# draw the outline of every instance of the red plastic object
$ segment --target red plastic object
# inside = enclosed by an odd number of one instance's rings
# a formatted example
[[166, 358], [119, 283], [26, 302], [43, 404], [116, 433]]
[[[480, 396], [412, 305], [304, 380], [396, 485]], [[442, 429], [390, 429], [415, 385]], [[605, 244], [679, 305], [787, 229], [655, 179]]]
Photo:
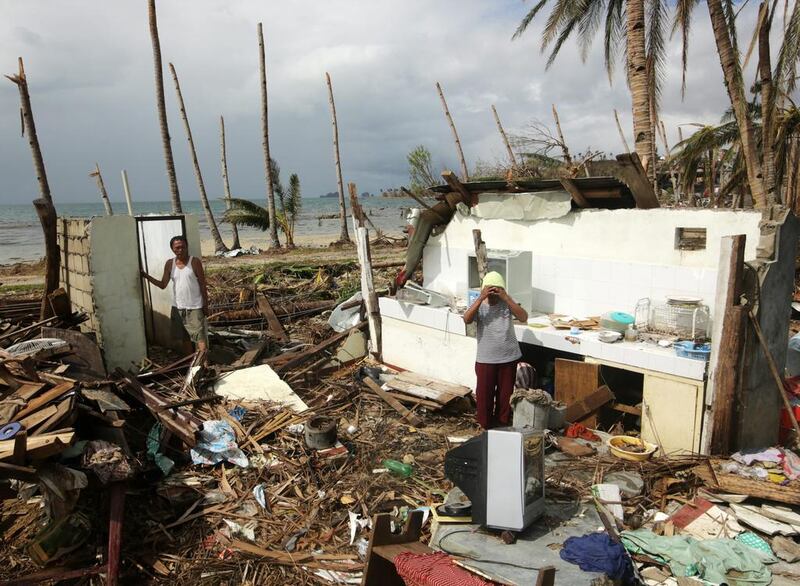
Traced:
[[[789, 439], [790, 435], [794, 428], [787, 409], [783, 406], [780, 413], [779, 444], [783, 444]], [[793, 405], [794, 417], [800, 421], [800, 405]]]

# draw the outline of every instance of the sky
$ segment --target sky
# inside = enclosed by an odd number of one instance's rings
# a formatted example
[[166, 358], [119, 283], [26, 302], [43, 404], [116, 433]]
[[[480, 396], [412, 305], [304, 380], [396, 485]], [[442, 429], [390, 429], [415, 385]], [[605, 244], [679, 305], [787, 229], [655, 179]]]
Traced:
[[[167, 63], [172, 62], [177, 70], [209, 198], [222, 197], [218, 117], [225, 115], [229, 172], [233, 195], [255, 199], [265, 195], [256, 23], [263, 22], [266, 47], [271, 154], [281, 165], [284, 184], [292, 171], [299, 174], [305, 197], [336, 190], [331, 121], [324, 72], [331, 74], [337, 110], [343, 176], [361, 191], [376, 192], [408, 183], [406, 154], [420, 143], [432, 151], [434, 171], [459, 168], [451, 135], [434, 84], [441, 82], [469, 165], [502, 161], [506, 155], [490, 110], [494, 103], [508, 133], [520, 133], [535, 119], [552, 126], [551, 105], [556, 103], [565, 137], [573, 153], [590, 148], [613, 154], [623, 152], [612, 112], [618, 109], [629, 144], [633, 145], [629, 95], [621, 61], [611, 84], [602, 63], [602, 38], [597, 40], [584, 63], [576, 42], [569, 41], [550, 70], [538, 47], [542, 21], [533, 23], [522, 39], [511, 41], [517, 24], [532, 4], [521, 0], [159, 0], [157, 6], [168, 114], [181, 198], [198, 200], [198, 189]], [[95, 201], [99, 196], [90, 172], [98, 162], [112, 201], [123, 201], [120, 170], [127, 169], [134, 201], [170, 199], [157, 117], [146, 0], [0, 0], [0, 73], [16, 73], [18, 55], [24, 59], [38, 134], [55, 203]], [[678, 141], [678, 125], [717, 122], [728, 104], [707, 12], [702, 5], [695, 16], [685, 100], [680, 96], [680, 45], [677, 36], [670, 44], [661, 114], [671, 145]], [[20, 136], [19, 95], [14, 84], [0, 78], [0, 203], [25, 203], [36, 197], [38, 188], [27, 141]], [[740, 14], [742, 45], [748, 44], [758, 5], [751, 1]]]

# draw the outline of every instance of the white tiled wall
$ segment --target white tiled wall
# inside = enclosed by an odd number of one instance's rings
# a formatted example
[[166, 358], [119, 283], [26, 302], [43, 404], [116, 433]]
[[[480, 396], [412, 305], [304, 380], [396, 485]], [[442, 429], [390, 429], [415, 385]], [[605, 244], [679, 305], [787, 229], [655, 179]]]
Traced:
[[534, 310], [546, 313], [562, 313], [576, 315], [597, 315], [607, 311], [622, 311], [633, 314], [638, 300], [642, 298], [650, 298], [653, 304], [663, 303], [667, 295], [690, 295], [702, 297], [704, 303], [713, 309], [717, 273], [716, 269], [649, 264], [610, 260], [534, 255], [532, 273]]

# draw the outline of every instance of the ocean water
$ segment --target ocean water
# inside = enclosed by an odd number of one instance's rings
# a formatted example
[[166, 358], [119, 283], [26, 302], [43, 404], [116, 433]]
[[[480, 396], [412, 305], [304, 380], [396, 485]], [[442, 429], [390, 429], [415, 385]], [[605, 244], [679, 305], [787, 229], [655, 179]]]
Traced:
[[[44, 256], [44, 248], [42, 230], [32, 204], [15, 204], [11, 205], [0, 205], [0, 265], [24, 261], [36, 261]], [[319, 216], [338, 214], [338, 198], [304, 198], [299, 219], [295, 229], [295, 239], [301, 243], [304, 236], [331, 236], [334, 241], [339, 233], [339, 217], [319, 220]], [[418, 206], [412, 199], [372, 197], [359, 200], [369, 219], [386, 234], [398, 235], [406, 223], [405, 218], [408, 208]], [[76, 217], [87, 217], [104, 215], [104, 208], [98, 197], [98, 202], [59, 204], [56, 200], [56, 210], [59, 216]], [[202, 240], [211, 239], [203, 210], [199, 201], [183, 200], [182, 205], [184, 213], [197, 215], [200, 221], [200, 234]], [[172, 206], [168, 201], [134, 202], [134, 214], [169, 214]], [[213, 200], [211, 206], [224, 241], [230, 246], [232, 240], [230, 225], [220, 222], [225, 206], [222, 200]], [[243, 240], [252, 238], [263, 239], [262, 248], [267, 248], [267, 233], [246, 227], [239, 227], [240, 236]], [[123, 201], [111, 201], [115, 214], [127, 214], [127, 208]], [[260, 205], [266, 205], [266, 201], [253, 200]], [[348, 217], [348, 230], [353, 226]]]

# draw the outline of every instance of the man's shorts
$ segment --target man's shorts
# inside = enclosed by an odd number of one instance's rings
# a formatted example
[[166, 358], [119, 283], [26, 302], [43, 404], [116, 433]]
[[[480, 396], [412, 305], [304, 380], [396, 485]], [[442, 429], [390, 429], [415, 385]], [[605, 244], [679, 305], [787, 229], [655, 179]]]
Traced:
[[181, 327], [186, 331], [192, 343], [197, 343], [201, 341], [208, 342], [208, 328], [207, 319], [202, 309], [179, 309], [173, 306], [172, 308], [171, 317], [174, 326]]

